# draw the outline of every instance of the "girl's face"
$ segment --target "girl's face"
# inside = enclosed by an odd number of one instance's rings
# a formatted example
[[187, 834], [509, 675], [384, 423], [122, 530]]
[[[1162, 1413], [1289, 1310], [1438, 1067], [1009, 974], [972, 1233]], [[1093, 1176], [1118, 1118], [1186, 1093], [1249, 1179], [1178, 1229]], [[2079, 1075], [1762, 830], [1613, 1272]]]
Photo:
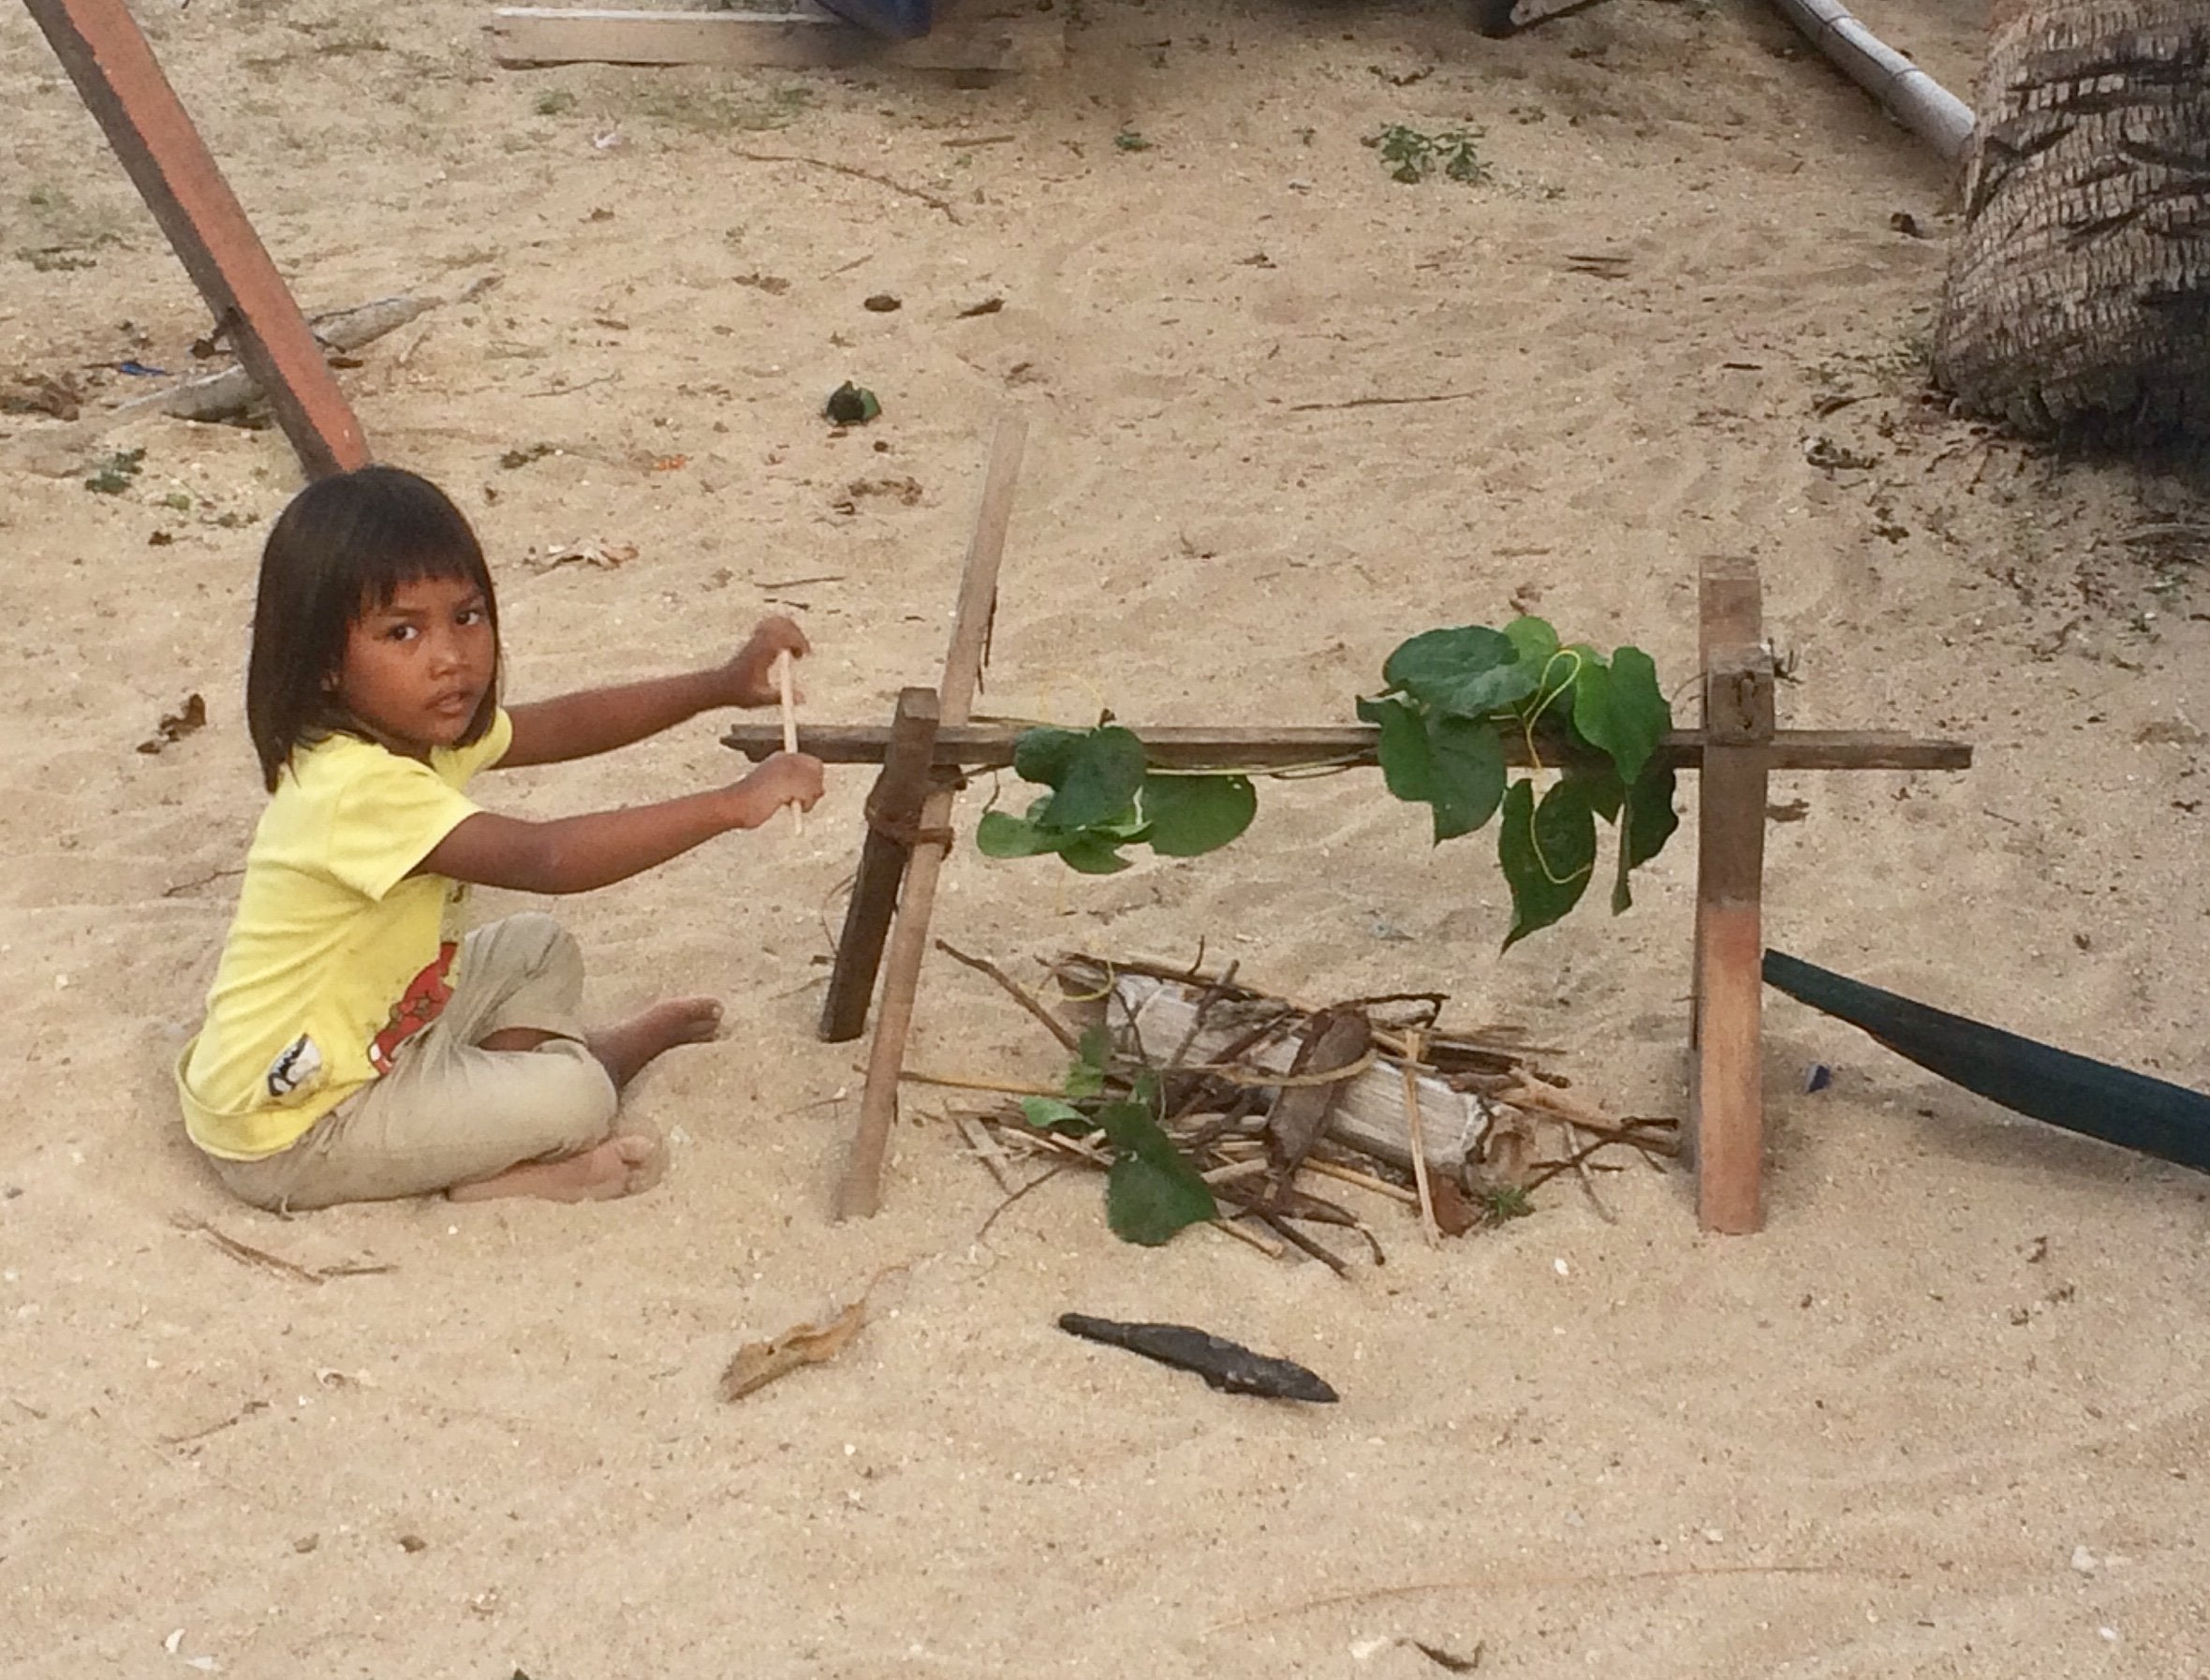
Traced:
[[335, 685], [336, 697], [354, 719], [387, 746], [414, 758], [426, 759], [432, 747], [452, 745], [465, 734], [494, 676], [497, 643], [482, 593], [463, 578], [425, 578], [400, 584], [388, 603], [368, 608], [350, 622]]

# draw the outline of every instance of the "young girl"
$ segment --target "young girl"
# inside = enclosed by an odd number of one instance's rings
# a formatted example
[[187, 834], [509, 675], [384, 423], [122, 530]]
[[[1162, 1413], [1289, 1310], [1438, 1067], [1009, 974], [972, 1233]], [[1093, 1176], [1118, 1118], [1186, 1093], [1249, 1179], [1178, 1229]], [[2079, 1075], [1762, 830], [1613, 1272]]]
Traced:
[[522, 913], [460, 936], [453, 925], [471, 883], [540, 893], [574, 893], [625, 879], [731, 830], [760, 827], [788, 803], [810, 808], [822, 793], [822, 766], [806, 755], [776, 754], [733, 786], [648, 805], [534, 823], [481, 811], [463, 790], [475, 771], [568, 760], [624, 746], [716, 706], [774, 703], [774, 661], [809, 650], [794, 623], [769, 617], [726, 665], [504, 709], [494, 590], [477, 537], [449, 498], [415, 474], [377, 465], [320, 480], [298, 495], [273, 527], [262, 557], [246, 693], [247, 722], [272, 799], [258, 826], [201, 1031], [179, 1061], [178, 1080], [188, 1133], [232, 1192], [258, 1206], [287, 1210], [445, 1191], [456, 1201], [523, 1194], [566, 1201], [620, 1196], [647, 1186], [662, 1164], [656, 1137], [616, 1127], [618, 1092], [670, 1046], [711, 1039], [721, 1010], [713, 998], [671, 999], [601, 1033], [578, 1027], [582, 966], [575, 941], [548, 916]]

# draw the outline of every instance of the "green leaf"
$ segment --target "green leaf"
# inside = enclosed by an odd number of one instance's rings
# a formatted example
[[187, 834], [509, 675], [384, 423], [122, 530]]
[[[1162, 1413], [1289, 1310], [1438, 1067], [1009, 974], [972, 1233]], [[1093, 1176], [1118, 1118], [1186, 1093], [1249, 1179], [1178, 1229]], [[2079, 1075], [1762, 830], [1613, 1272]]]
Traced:
[[1576, 681], [1572, 720], [1577, 733], [1611, 757], [1623, 785], [1632, 786], [1671, 724], [1670, 708], [1658, 684], [1653, 661], [1638, 648], [1623, 647], [1616, 649], [1608, 671], [1599, 664], [1585, 665]]
[[1479, 830], [1495, 814], [1505, 792], [1506, 768], [1501, 739], [1494, 723], [1449, 715], [1434, 715], [1425, 721], [1433, 784], [1434, 838], [1436, 843]]
[[1031, 820], [1000, 812], [984, 812], [978, 823], [975, 836], [978, 848], [987, 856], [1004, 859], [1023, 858], [1060, 851], [1071, 836], [1051, 831]]
[[1020, 1099], [1020, 1106], [1028, 1124], [1039, 1129], [1050, 1130], [1068, 1128], [1085, 1134], [1096, 1128], [1094, 1123], [1076, 1107], [1055, 1098], [1027, 1097]]
[[1424, 716], [1400, 700], [1362, 700], [1357, 702], [1360, 718], [1379, 725], [1378, 754], [1389, 792], [1403, 801], [1431, 804], [1436, 844], [1477, 830], [1494, 814], [1504, 792], [1505, 769], [1501, 739], [1493, 723], [1438, 712]]
[[1538, 617], [1524, 615], [1504, 626], [1502, 633], [1512, 644], [1521, 662], [1531, 665], [1540, 671], [1559, 650], [1560, 643], [1555, 630], [1547, 621]]
[[1612, 899], [1613, 914], [1623, 913], [1631, 904], [1629, 872], [1656, 856], [1680, 824], [1673, 807], [1676, 775], [1671, 767], [1649, 767], [1628, 791], [1621, 808], [1619, 858]]
[[1477, 718], [1514, 703], [1534, 692], [1540, 676], [1540, 668], [1521, 662], [1515, 646], [1504, 634], [1481, 626], [1428, 631], [1401, 644], [1384, 663], [1385, 681], [1433, 710]]
[[1515, 919], [1502, 949], [1562, 918], [1579, 901], [1593, 873], [1596, 856], [1595, 820], [1585, 788], [1573, 780], [1559, 780], [1536, 804], [1531, 779], [1513, 782], [1503, 800], [1503, 820], [1499, 837], [1499, 861], [1512, 894]]
[[1052, 825], [1073, 830], [1121, 819], [1132, 804], [1145, 775], [1145, 753], [1141, 742], [1129, 729], [1107, 725], [1088, 732], [1073, 746], [1058, 781], [1049, 815]]
[[1132, 861], [1119, 853], [1117, 840], [1086, 832], [1077, 832], [1058, 847], [1058, 854], [1067, 865], [1077, 872], [1088, 875], [1110, 875], [1128, 868]]
[[1112, 1054], [1112, 1040], [1109, 1033], [1103, 1026], [1091, 1026], [1079, 1038], [1077, 1059], [1069, 1068], [1064, 1087], [1068, 1098], [1098, 1097], [1104, 1089], [1105, 1074]]
[[1581, 785], [1596, 816], [1608, 823], [1617, 823], [1626, 790], [1615, 770], [1606, 759], [1584, 759], [1563, 767], [1562, 774]]
[[1154, 851], [1163, 856], [1185, 857], [1200, 855], [1229, 844], [1245, 831], [1255, 816], [1258, 799], [1250, 780], [1241, 776], [1150, 776], [1145, 779], [1141, 795], [1141, 812], [1149, 828], [1148, 842]]
[[1075, 754], [1089, 732], [1053, 728], [1039, 728], [1024, 730], [1014, 742], [1013, 767], [1017, 774], [1026, 781], [1057, 787], [1064, 778]]
[[1378, 725], [1378, 756], [1388, 791], [1400, 800], [1411, 803], [1430, 803], [1434, 793], [1434, 772], [1425, 722], [1420, 713], [1401, 700], [1390, 699], [1370, 700], [1361, 697], [1356, 703], [1360, 720]]
[[1109, 1226], [1123, 1240], [1144, 1245], [1163, 1245], [1184, 1227], [1217, 1216], [1217, 1206], [1207, 1185], [1177, 1150], [1147, 1109], [1133, 1102], [1109, 1104], [1096, 1117], [1118, 1154], [1108, 1176], [1106, 1196]]

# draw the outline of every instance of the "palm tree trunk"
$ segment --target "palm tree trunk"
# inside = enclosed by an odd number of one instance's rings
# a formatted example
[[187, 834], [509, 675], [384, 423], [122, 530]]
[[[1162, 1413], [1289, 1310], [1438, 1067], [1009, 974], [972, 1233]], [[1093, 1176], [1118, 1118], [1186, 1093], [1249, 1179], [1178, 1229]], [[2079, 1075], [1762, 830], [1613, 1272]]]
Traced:
[[1953, 258], [1935, 348], [1935, 378], [1967, 405], [2033, 433], [2084, 432], [2147, 441], [2188, 431], [2210, 435], [2210, 0], [1994, 0], [1977, 129], [1966, 184], [1966, 226]]

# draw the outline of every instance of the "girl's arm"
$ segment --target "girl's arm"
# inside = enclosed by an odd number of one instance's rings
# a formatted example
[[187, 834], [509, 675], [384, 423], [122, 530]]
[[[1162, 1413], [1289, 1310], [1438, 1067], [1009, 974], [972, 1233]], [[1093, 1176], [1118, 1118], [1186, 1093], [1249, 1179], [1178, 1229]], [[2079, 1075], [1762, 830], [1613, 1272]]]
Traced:
[[479, 811], [462, 820], [413, 871], [486, 886], [549, 894], [582, 892], [616, 882], [662, 863], [729, 830], [759, 828], [788, 803], [810, 809], [822, 793], [823, 773], [819, 761], [802, 754], [775, 754], [733, 786], [653, 804], [539, 822], [525, 821]]
[[752, 707], [774, 703], [777, 697], [773, 679], [774, 661], [784, 651], [802, 658], [810, 647], [795, 622], [776, 615], [761, 621], [744, 646], [727, 663], [709, 670], [586, 691], [511, 707], [512, 743], [496, 767], [512, 768], [571, 760], [625, 746], [680, 724], [706, 710], [723, 706]]

